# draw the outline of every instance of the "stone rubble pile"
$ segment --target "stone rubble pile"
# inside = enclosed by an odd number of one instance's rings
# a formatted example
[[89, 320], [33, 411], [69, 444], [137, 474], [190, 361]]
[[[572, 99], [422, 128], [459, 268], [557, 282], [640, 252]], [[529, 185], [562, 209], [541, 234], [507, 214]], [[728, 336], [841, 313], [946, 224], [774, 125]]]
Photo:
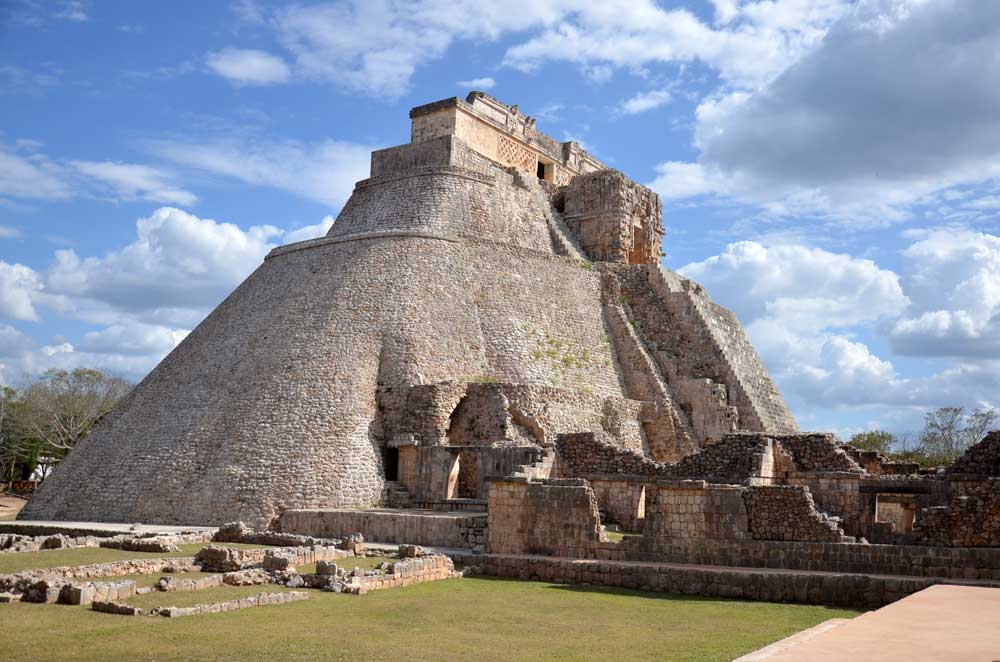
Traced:
[[242, 521], [223, 524], [212, 537], [212, 542], [228, 542], [280, 546], [284, 547], [321, 545], [328, 546], [335, 546], [339, 544], [339, 540], [265, 530], [256, 530]]
[[982, 440], [967, 449], [962, 456], [945, 470], [950, 474], [974, 474], [988, 476], [1000, 476], [1000, 430], [994, 430], [986, 435]]

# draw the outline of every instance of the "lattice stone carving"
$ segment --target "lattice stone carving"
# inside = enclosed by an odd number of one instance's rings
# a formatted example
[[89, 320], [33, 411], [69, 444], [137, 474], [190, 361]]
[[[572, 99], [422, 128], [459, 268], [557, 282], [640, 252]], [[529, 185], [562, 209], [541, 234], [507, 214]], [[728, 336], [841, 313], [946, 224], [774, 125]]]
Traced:
[[533, 152], [516, 142], [498, 134], [497, 154], [499, 161], [505, 165], [509, 165], [533, 173], [536, 167], [536, 157]]

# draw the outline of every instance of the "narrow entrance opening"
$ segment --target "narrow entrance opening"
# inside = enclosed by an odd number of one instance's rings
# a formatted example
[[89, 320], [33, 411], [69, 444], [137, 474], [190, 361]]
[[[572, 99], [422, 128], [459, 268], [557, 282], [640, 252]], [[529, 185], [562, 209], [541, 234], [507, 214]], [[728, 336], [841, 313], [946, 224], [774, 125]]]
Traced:
[[537, 158], [536, 174], [537, 178], [543, 180], [551, 182], [554, 180], [554, 163], [550, 161], [544, 160], [541, 158]]
[[398, 448], [385, 448], [383, 458], [384, 476], [387, 481], [398, 481], [399, 468], [399, 452]]
[[457, 495], [460, 498], [469, 498], [473, 499], [478, 498], [478, 455], [474, 452], [462, 452], [460, 455]]
[[642, 264], [646, 262], [647, 253], [647, 249], [644, 230], [640, 222], [635, 222], [632, 229], [633, 239], [631, 250], [628, 251], [627, 258], [628, 264]]

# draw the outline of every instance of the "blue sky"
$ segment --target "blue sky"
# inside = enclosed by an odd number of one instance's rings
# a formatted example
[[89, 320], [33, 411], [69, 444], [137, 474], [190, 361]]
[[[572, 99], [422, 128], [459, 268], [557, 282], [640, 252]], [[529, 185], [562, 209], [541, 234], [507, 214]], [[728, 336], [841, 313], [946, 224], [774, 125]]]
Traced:
[[985, 0], [757, 0], [585, 2], [579, 0], [284, 3], [226, 2], [55, 2], [0, 0], [0, 381], [15, 384], [45, 368], [93, 365], [139, 379], [279, 244], [323, 234], [366, 169], [370, 150], [408, 142], [408, 108], [481, 88], [537, 118], [540, 129], [561, 140], [577, 140], [604, 161], [659, 191], [664, 200], [665, 264], [703, 283], [715, 299], [737, 312], [804, 428], [848, 433], [870, 427], [912, 431], [930, 407], [1000, 405], [1000, 4]]

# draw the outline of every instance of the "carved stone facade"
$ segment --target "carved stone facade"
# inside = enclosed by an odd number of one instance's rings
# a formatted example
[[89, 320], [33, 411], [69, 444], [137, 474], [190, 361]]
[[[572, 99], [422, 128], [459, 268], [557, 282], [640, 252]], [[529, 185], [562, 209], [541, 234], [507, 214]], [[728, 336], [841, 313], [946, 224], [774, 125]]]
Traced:
[[662, 222], [662, 206], [658, 195], [649, 189], [634, 182], [620, 172], [613, 170], [603, 170], [573, 178], [562, 194], [563, 217], [578, 239], [589, 258], [595, 261], [631, 264], [660, 264], [662, 252], [661, 248], [664, 232]]

